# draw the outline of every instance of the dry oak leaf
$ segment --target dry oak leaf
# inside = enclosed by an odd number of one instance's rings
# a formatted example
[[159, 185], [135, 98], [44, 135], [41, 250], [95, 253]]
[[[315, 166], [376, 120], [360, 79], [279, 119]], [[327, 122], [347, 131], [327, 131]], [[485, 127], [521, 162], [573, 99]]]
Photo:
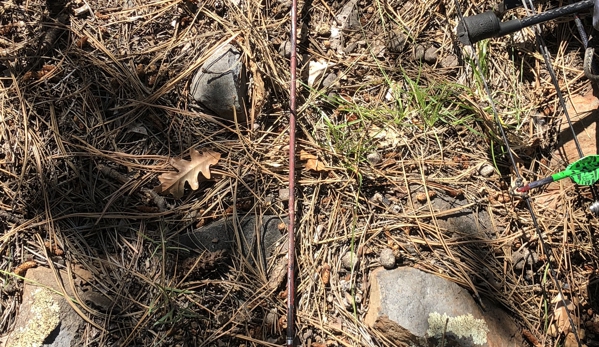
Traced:
[[559, 294], [551, 300], [551, 303], [555, 304], [554, 311], [554, 317], [558, 332], [562, 332], [566, 335], [570, 334], [571, 328], [570, 322], [568, 318], [568, 312], [569, 312], [574, 324], [577, 325], [578, 323], [578, 317], [574, 314], [575, 306], [570, 300], [566, 299], [562, 300], [561, 294]]
[[307, 151], [301, 150], [300, 153], [300, 160], [306, 160], [305, 168], [306, 170], [321, 171], [327, 170], [326, 165], [317, 159], [318, 157], [315, 155], [308, 153]]
[[161, 174], [158, 178], [161, 184], [154, 189], [161, 194], [171, 194], [176, 198], [181, 198], [184, 192], [185, 182], [189, 183], [191, 189], [196, 190], [199, 188], [199, 173], [201, 172], [206, 179], [211, 179], [210, 166], [217, 164], [220, 158], [220, 153], [209, 151], [201, 153], [194, 149], [190, 149], [191, 161], [178, 158], [170, 158], [171, 165], [176, 168], [179, 172], [168, 172]]

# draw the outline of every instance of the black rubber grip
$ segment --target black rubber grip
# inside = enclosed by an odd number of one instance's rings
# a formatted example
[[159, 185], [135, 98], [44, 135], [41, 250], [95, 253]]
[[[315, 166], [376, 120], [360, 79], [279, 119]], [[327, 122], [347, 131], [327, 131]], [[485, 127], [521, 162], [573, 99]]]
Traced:
[[521, 19], [515, 19], [502, 23], [492, 10], [474, 16], [466, 17], [458, 24], [457, 33], [459, 40], [464, 44], [472, 44], [488, 38], [501, 36], [512, 33], [526, 27], [537, 24], [563, 16], [582, 11], [591, 8], [594, 4], [594, 0], [584, 0], [573, 4], [560, 7], [527, 17]]

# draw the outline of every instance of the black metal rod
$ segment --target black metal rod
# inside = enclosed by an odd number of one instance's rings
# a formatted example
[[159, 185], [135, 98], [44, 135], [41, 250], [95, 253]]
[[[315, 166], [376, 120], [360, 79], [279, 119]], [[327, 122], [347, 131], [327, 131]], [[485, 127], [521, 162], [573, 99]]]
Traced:
[[472, 44], [487, 38], [503, 36], [517, 31], [527, 27], [567, 15], [573, 14], [591, 8], [594, 4], [594, 0], [584, 0], [573, 4], [560, 7], [527, 17], [520, 19], [516, 19], [504, 22], [500, 21], [493, 11], [488, 11], [474, 16], [466, 17], [458, 24], [457, 33], [460, 40], [463, 44]]

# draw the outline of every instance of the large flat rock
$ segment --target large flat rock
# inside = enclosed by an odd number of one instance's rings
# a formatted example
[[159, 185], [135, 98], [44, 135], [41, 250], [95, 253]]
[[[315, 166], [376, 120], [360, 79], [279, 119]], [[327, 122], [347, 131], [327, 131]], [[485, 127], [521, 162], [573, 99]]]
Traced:
[[[280, 230], [279, 226], [281, 223], [288, 224], [288, 218], [271, 215], [260, 216], [250, 215], [237, 219], [230, 217], [222, 219], [188, 233], [181, 235], [175, 244], [178, 249], [190, 251], [191, 255], [207, 252], [225, 251], [236, 254], [240, 251], [250, 264], [258, 265], [267, 275], [268, 279], [266, 289], [273, 290], [280, 286], [286, 275], [286, 268], [287, 262], [286, 258], [288, 239], [286, 229]], [[269, 267], [269, 260], [274, 260], [274, 265]]]
[[[73, 308], [64, 296], [57, 294], [63, 291], [57, 281], [59, 281], [65, 286], [66, 294], [71, 297], [75, 297], [68, 283], [74, 279], [69, 279], [66, 271], [59, 271], [57, 275], [49, 268], [40, 267], [27, 270], [22, 297], [22, 302], [16, 320], [15, 328], [7, 336], [4, 346], [23, 347], [27, 346], [64, 347], [78, 346], [82, 345], [82, 331], [85, 321]], [[91, 302], [106, 309], [110, 306], [111, 301], [102, 295], [91, 291], [79, 292], [79, 298], [87, 302]]]
[[417, 346], [437, 346], [445, 329], [445, 323], [448, 321], [445, 340], [447, 346], [478, 347], [519, 347], [524, 345], [517, 326], [505, 312], [490, 303], [485, 303], [487, 309], [484, 313], [467, 291], [456, 284], [437, 276], [408, 267], [391, 270], [377, 269], [371, 273], [371, 288], [369, 309], [365, 320], [366, 324], [381, 331], [391, 341], [398, 344], [411, 344]]
[[281, 243], [283, 239], [283, 235], [279, 228], [279, 223], [288, 223], [288, 218], [283, 218], [272, 215], [258, 216], [251, 215], [240, 217], [238, 220], [231, 217], [221, 219], [202, 227], [180, 236], [177, 242], [178, 245], [188, 250], [200, 253], [204, 251], [208, 251], [213, 252], [223, 250], [236, 250], [238, 241], [242, 243], [242, 249], [246, 255], [253, 253], [260, 253], [266, 255], [271, 255], [275, 246]]

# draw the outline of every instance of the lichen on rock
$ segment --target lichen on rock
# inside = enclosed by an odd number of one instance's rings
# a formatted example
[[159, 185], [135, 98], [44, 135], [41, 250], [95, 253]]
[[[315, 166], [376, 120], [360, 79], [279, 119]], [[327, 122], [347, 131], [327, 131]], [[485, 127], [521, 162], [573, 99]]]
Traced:
[[[489, 329], [486, 323], [483, 319], [477, 319], [472, 316], [472, 314], [462, 315], [455, 317], [450, 317], [446, 314], [440, 315], [437, 311], [429, 314], [428, 322], [429, 326], [427, 333], [430, 337], [435, 337], [439, 338], [443, 335], [444, 331], [452, 333], [459, 338], [466, 338], [470, 336], [472, 337], [474, 344], [481, 345], [487, 343], [487, 335]], [[445, 328], [446, 320], [447, 322], [447, 327]]]
[[15, 339], [11, 345], [13, 347], [36, 347], [41, 346], [46, 338], [60, 323], [60, 307], [52, 297], [52, 293], [47, 289], [43, 288], [39, 288], [32, 292], [33, 302], [29, 313], [30, 317], [26, 326], [18, 328], [14, 333]]

